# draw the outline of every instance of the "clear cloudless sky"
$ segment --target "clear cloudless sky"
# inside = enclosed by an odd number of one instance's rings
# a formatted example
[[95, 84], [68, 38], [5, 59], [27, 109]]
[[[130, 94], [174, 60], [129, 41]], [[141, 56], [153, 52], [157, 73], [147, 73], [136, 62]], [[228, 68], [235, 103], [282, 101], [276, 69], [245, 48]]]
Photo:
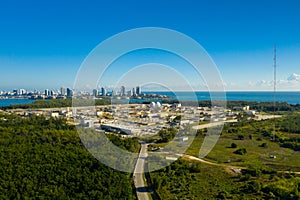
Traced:
[[102, 1], [98, 0], [82, 1], [69, 1], [11, 0], [0, 2], [0, 90], [11, 90], [16, 88], [35, 89], [56, 89], [61, 86], [72, 87], [78, 69], [86, 56], [102, 41], [115, 34], [129, 29], [141, 27], [161, 27], [173, 29], [189, 36], [201, 44], [211, 56], [217, 65], [228, 90], [272, 90], [271, 84], [273, 77], [273, 45], [277, 43], [278, 53], [278, 80], [280, 80], [279, 89], [284, 90], [300, 90], [300, 37], [300, 1], [286, 1], [253, 0], [249, 1], [231, 0], [190, 1], [168, 0], [162, 1], [158, 0], [146, 1], [139, 0], [125, 1]]

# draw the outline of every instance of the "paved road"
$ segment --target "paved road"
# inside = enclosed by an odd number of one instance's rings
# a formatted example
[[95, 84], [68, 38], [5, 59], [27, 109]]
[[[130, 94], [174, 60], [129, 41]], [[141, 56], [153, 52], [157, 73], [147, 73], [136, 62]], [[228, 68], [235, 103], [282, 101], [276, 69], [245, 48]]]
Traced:
[[263, 115], [259, 114], [254, 116], [256, 117], [254, 119], [259, 121], [260, 120], [264, 120], [269, 119], [282, 117], [282, 115]]
[[134, 174], [134, 181], [138, 199], [141, 200], [150, 200], [150, 193], [148, 193], [148, 190], [144, 174], [145, 163], [145, 159], [146, 159], [148, 155], [147, 152], [147, 145], [149, 144], [141, 144], [141, 147], [138, 159], [135, 167]]
[[232, 120], [230, 120], [218, 122], [213, 122], [205, 124], [194, 126], [191, 128], [196, 129], [201, 129], [208, 128], [216, 126], [225, 124], [226, 123], [234, 123], [238, 121], [235, 119]]
[[[194, 126], [193, 129], [200, 129], [209, 128], [215, 126], [222, 125], [228, 123], [235, 123], [239, 120], [235, 119], [231, 119], [233, 120], [229, 120], [217, 122], [213, 122], [205, 124]], [[255, 120], [262, 120], [271, 119], [275, 117], [276, 118], [282, 117], [282, 115], [256, 115]]]

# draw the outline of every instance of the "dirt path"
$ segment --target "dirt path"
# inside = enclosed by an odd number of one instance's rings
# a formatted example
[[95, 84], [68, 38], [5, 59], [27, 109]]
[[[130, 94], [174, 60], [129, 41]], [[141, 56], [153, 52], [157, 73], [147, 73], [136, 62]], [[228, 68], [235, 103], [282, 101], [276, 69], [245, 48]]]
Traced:
[[[207, 164], [211, 165], [218, 166], [231, 169], [233, 172], [237, 173], [241, 173], [242, 168], [243, 169], [247, 169], [247, 167], [237, 166], [228, 165], [216, 163], [204, 160], [200, 158], [198, 158], [194, 156], [184, 154], [182, 157], [185, 158], [192, 160], [194, 160]], [[290, 171], [277, 171], [280, 172], [287, 173], [291, 173], [295, 174], [300, 175], [300, 172]]]

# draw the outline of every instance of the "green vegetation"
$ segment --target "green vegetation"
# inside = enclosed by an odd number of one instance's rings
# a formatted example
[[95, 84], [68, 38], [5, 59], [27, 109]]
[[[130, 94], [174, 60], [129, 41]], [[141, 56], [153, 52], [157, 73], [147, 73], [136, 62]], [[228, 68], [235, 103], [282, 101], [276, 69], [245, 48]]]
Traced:
[[121, 148], [121, 149], [136, 153], [138, 153], [140, 149], [139, 139], [138, 138], [134, 138], [122, 139], [120, 135], [112, 134], [106, 134], [107, 138], [115, 145]]
[[[284, 112], [288, 110], [299, 110], [300, 105], [287, 105], [283, 102], [279, 107], [284, 116], [280, 118], [260, 121], [248, 120], [246, 115], [239, 115], [237, 123], [224, 125], [223, 131], [217, 143], [210, 153], [203, 159], [210, 162], [206, 163], [181, 158], [169, 166], [158, 171], [147, 173], [151, 188], [155, 189], [155, 193], [163, 199], [300, 199], [300, 179], [298, 173], [292, 173], [300, 171], [300, 112]], [[63, 118], [56, 119], [33, 116], [24, 118], [18, 116], [1, 114], [0, 119], [0, 179], [0, 199], [48, 198], [55, 199], [135, 199], [131, 174], [114, 171], [100, 163], [86, 151], [81, 142], [74, 127], [67, 124]], [[108, 134], [107, 138], [121, 148], [133, 152], [139, 152], [138, 138], [124, 139], [114, 134]], [[159, 151], [159, 146], [164, 146], [177, 135], [177, 128], [168, 128], [160, 131], [152, 140], [158, 140], [159, 144], [154, 144], [148, 147], [154, 151]], [[197, 157], [202, 143], [207, 133], [207, 129], [197, 130], [197, 135], [192, 144], [186, 153]], [[54, 107], [71, 106], [71, 100], [55, 100], [51, 101], [38, 101], [32, 104], [32, 108], [37, 107]], [[262, 111], [272, 111], [272, 105], [267, 103], [252, 104]], [[231, 102], [228, 106], [244, 106], [243, 102]], [[104, 100], [96, 104], [106, 104], [109, 100]]]
[[[253, 165], [264, 166], [279, 170], [286, 171], [284, 170], [300, 171], [300, 153], [299, 148], [300, 134], [297, 133], [300, 128], [296, 123], [300, 117], [300, 113], [294, 113], [275, 119], [276, 129], [275, 141], [274, 139], [274, 119], [258, 121], [253, 120], [241, 121], [237, 123], [229, 124], [224, 125], [223, 131], [217, 143], [205, 159], [218, 163], [239, 166], [248, 167]], [[191, 146], [186, 152], [186, 154], [197, 156], [205, 135], [207, 131], [198, 131], [198, 135], [194, 140]], [[246, 154], [237, 149], [246, 149]], [[290, 132], [291, 129], [294, 132]], [[290, 122], [292, 119], [293, 123]], [[232, 146], [233, 142], [235, 145]]]
[[268, 184], [263, 188], [264, 192], [269, 193], [270, 195], [270, 197], [279, 197], [282, 199], [299, 199], [300, 197], [299, 193], [300, 187], [300, 179], [298, 178], [285, 178], [283, 177], [274, 182]]
[[159, 137], [160, 135], [160, 139], [161, 140], [157, 141], [163, 143], [171, 141], [175, 136], [177, 132], [178, 132], [176, 128], [169, 128], [165, 129], [161, 129], [158, 133]]
[[[300, 172], [300, 152], [298, 148], [300, 135], [299, 132], [300, 113], [295, 112], [287, 114], [281, 118], [258, 121], [242, 118], [236, 123], [225, 125], [221, 136], [214, 148], [204, 159], [215, 164], [214, 165], [188, 160], [179, 160], [166, 168], [155, 172], [150, 172], [151, 180], [156, 186], [156, 190], [161, 199], [300, 199], [300, 179], [299, 175], [288, 171]], [[197, 135], [192, 144], [186, 153], [197, 157], [207, 131], [205, 129], [197, 131]], [[274, 132], [274, 121], [276, 125], [276, 131], [275, 140], [273, 140]], [[197, 164], [198, 172], [190, 169]], [[237, 170], [240, 167], [241, 171]]]
[[[74, 126], [67, 125], [65, 120], [60, 118], [47, 120], [43, 117], [34, 116], [29, 118], [22, 118], [18, 116], [0, 114], [0, 199], [30, 199], [34, 198], [43, 199], [135, 199], [132, 184], [131, 174], [119, 172], [105, 166], [93, 157], [82, 145]], [[113, 143], [118, 144], [123, 148], [135, 151], [138, 145], [136, 139], [133, 140], [121, 139], [117, 137], [109, 136]]]
[[281, 121], [280, 126], [280, 130], [286, 132], [295, 133], [299, 133], [300, 135], [300, 117], [299, 113], [296, 113], [288, 115], [285, 121]]
[[[5, 107], [0, 108], [4, 110], [9, 109], [13, 109], [20, 108], [24, 109], [37, 108], [53, 108], [68, 107], [72, 107], [72, 99], [68, 98], [69, 99], [62, 99], [44, 100], [36, 100], [35, 102], [26, 104], [22, 104], [18, 105], [18, 104]], [[108, 99], [99, 99], [95, 100], [95, 105], [110, 105], [110, 100]], [[88, 106], [89, 105], [92, 103], [90, 101], [86, 100], [81, 100], [80, 103], [81, 107], [85, 102]]]
[[233, 152], [236, 154], [243, 155], [247, 153], [247, 150], [245, 148], [241, 148]]
[[231, 148], [237, 148], [237, 144], [236, 143], [232, 143], [231, 146]]
[[269, 170], [257, 168], [253, 168], [249, 170], [245, 170], [240, 173], [235, 173], [232, 169], [201, 163], [194, 161], [180, 159], [169, 166], [156, 172], [151, 172], [150, 175], [155, 188], [161, 199], [275, 199], [300, 199], [300, 178], [294, 176], [289, 174], [279, 173]]

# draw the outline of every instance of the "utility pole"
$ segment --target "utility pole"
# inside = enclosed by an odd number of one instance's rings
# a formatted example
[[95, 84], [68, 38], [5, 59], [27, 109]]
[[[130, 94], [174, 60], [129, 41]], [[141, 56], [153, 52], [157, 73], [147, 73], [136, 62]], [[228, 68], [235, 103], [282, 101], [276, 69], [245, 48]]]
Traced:
[[277, 59], [276, 56], [276, 43], [274, 46], [274, 86], [273, 90], [274, 88], [273, 101], [273, 109], [274, 107], [273, 114], [273, 120], [274, 126], [273, 141], [275, 141], [276, 133], [276, 123], [275, 119], [276, 105], [276, 69], [277, 65], [276, 60]]

